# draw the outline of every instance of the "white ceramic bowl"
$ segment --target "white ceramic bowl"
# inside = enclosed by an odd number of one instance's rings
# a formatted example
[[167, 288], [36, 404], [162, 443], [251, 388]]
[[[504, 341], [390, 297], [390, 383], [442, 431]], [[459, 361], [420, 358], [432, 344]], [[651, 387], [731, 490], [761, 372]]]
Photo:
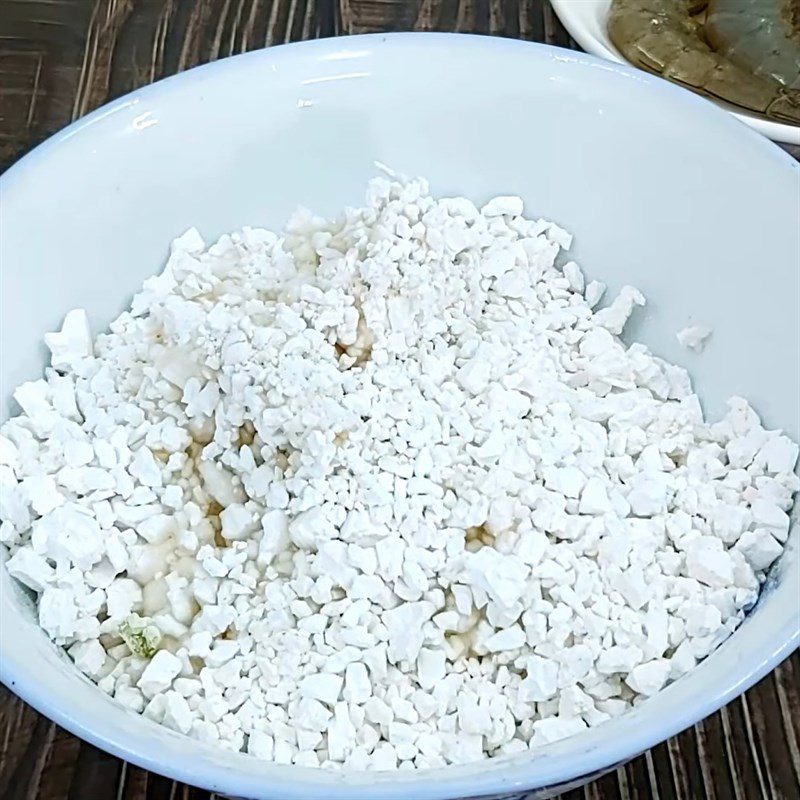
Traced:
[[[43, 362], [42, 333], [55, 328], [68, 308], [84, 306], [98, 331], [121, 310], [144, 278], [160, 268], [170, 239], [195, 223], [208, 238], [246, 224], [278, 226], [299, 202], [328, 214], [360, 200], [375, 158], [406, 173], [427, 175], [436, 192], [466, 194], [481, 202], [497, 191], [522, 194], [530, 214], [548, 215], [576, 234], [575, 254], [593, 276], [639, 285], [651, 300], [634, 333], [662, 355], [689, 365], [712, 414], [732, 392], [751, 396], [767, 421], [797, 436], [800, 381], [798, 166], [777, 148], [710, 104], [661, 80], [592, 57], [520, 42], [463, 36], [402, 34], [321, 41], [266, 50], [205, 66], [127, 96], [78, 122], [24, 158], [1, 179], [2, 359], [3, 414], [14, 384], [39, 375]], [[0, 569], [0, 679], [55, 722], [102, 748], [151, 770], [226, 794], [274, 800], [427, 800], [492, 795], [514, 796], [526, 789], [542, 788], [541, 798], [622, 762], [716, 710], [775, 666], [797, 646], [800, 589], [796, 530], [765, 597], [734, 636], [695, 670], [629, 715], [528, 756], [420, 773], [345, 774], [270, 764], [192, 741], [118, 707], [72, 667], [36, 625], [30, 602]], [[692, 320], [714, 327], [714, 336], [703, 356], [688, 355], [675, 343], [675, 331]]]
[[[611, 41], [607, 29], [607, 19], [612, 0], [549, 0], [564, 26], [579, 45], [589, 53], [620, 63], [627, 63]], [[800, 145], [800, 127], [772, 121], [754, 115], [736, 111], [734, 107], [719, 100], [719, 105], [729, 111], [735, 117], [772, 140], [788, 144]]]

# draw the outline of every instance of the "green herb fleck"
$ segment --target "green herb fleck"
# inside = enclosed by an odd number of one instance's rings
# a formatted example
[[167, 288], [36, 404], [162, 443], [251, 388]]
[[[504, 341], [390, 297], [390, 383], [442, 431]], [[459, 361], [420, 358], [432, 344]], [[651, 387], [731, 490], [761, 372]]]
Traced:
[[157, 649], [162, 637], [161, 632], [149, 617], [141, 617], [134, 612], [120, 625], [119, 634], [134, 655], [146, 658], [153, 656]]

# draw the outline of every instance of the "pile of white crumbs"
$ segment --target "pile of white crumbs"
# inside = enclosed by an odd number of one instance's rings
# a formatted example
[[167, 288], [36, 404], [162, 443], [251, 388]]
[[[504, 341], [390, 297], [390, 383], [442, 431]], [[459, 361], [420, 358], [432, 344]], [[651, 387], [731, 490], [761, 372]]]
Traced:
[[616, 717], [691, 669], [737, 627], [788, 536], [798, 447], [777, 431], [766, 431], [744, 399], [732, 399], [726, 419], [706, 424], [685, 371], [617, 338], [641, 293], [627, 286], [606, 309], [595, 311], [604, 289], [558, 253], [570, 247], [570, 236], [551, 222], [525, 220], [520, 198], [499, 196], [479, 210], [467, 198], [432, 199], [424, 181], [370, 183], [366, 206], [329, 221], [298, 212], [282, 235], [248, 228], [207, 248], [194, 229], [175, 241], [164, 273], [147, 281], [131, 307], [92, 343], [82, 311], [69, 313], [62, 332], [46, 336], [53, 358], [45, 379], [23, 384], [14, 394], [24, 413], [4, 424], [0, 441], [1, 538], [11, 554], [7, 570], [37, 593], [40, 625], [104, 691], [135, 712], [195, 738], [277, 762], [354, 769], [427, 768], [526, 751]]

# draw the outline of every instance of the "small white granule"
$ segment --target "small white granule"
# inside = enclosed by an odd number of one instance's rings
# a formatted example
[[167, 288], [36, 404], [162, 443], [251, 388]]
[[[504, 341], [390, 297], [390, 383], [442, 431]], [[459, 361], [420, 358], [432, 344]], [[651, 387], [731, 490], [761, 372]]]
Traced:
[[680, 330], [676, 335], [679, 343], [684, 347], [699, 353], [704, 349], [706, 341], [712, 334], [712, 330], [706, 326], [688, 326]]
[[[766, 430], [744, 399], [733, 398], [723, 421], [706, 423], [686, 371], [617, 338], [644, 296], [630, 286], [596, 312], [607, 288], [565, 257], [572, 237], [552, 222], [524, 219], [521, 197], [496, 196], [480, 208], [466, 198], [433, 199], [424, 180], [403, 181], [372, 180], [365, 205], [329, 221], [300, 210], [280, 234], [246, 228], [207, 247], [195, 229], [174, 240], [165, 270], [147, 280], [130, 308], [92, 341], [85, 312], [71, 311], [60, 331], [44, 337], [53, 356], [44, 378], [21, 385], [13, 394], [22, 412], [0, 430], [0, 543], [9, 550], [8, 573], [38, 595], [39, 624], [86, 675], [123, 706], [183, 734], [268, 761], [353, 770], [433, 768], [536, 749], [619, 715], [691, 669], [738, 626], [788, 539], [799, 447], [777, 431]], [[699, 346], [711, 331], [693, 326], [678, 335], [684, 345]]]

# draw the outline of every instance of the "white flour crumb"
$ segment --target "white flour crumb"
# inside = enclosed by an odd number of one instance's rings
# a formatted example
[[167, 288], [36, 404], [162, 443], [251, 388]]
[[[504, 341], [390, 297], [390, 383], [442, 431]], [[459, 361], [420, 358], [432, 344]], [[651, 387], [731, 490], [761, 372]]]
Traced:
[[[92, 342], [85, 312], [70, 311], [60, 332], [45, 335], [53, 357], [43, 379], [21, 385], [14, 395], [23, 413], [3, 424], [0, 439], [0, 541], [9, 551], [8, 572], [38, 595], [39, 623], [82, 671], [126, 708], [194, 738], [273, 762], [361, 770], [428, 768], [517, 753], [572, 735], [622, 713], [691, 669], [738, 626], [788, 539], [799, 447], [779, 432], [767, 430], [744, 400], [733, 398], [723, 421], [706, 423], [686, 372], [617, 337], [643, 296], [631, 286], [595, 313], [606, 288], [562, 255], [572, 237], [551, 222], [523, 219], [521, 198], [500, 195], [479, 208], [465, 198], [433, 199], [424, 181], [372, 180], [365, 205], [331, 221], [298, 211], [281, 235], [247, 228], [207, 247], [194, 229], [174, 241], [165, 270], [147, 281], [128, 311]], [[680, 333], [682, 344], [698, 347], [711, 331], [694, 326]]]
[[712, 331], [710, 328], [702, 326], [687, 326], [679, 331], [676, 336], [681, 346], [699, 353], [704, 349], [706, 341], [711, 335]]

